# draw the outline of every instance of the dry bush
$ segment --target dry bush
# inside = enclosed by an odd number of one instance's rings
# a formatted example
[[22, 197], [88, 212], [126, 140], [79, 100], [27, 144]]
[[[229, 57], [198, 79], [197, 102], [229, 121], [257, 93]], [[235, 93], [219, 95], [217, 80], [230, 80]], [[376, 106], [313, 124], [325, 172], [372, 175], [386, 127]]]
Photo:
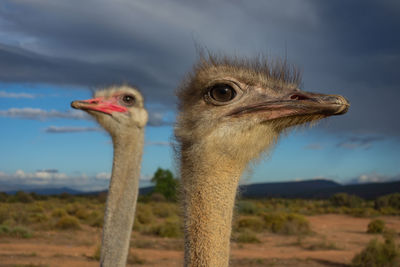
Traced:
[[31, 203], [34, 202], [34, 198], [31, 195], [31, 194], [21, 191], [17, 191], [15, 195], [10, 198], [11, 202]]
[[240, 217], [236, 222], [236, 226], [235, 228], [239, 230], [244, 229], [250, 229], [254, 231], [260, 231], [264, 229], [265, 228], [265, 224], [263, 219], [257, 216], [247, 216], [245, 217]]
[[137, 254], [133, 253], [130, 251], [128, 255], [127, 263], [130, 264], [136, 265], [140, 265], [146, 263], [146, 261], [142, 258], [140, 258]]
[[182, 228], [180, 220], [176, 217], [177, 218], [169, 218], [167, 219], [163, 222], [152, 227], [151, 226], [150, 233], [152, 234], [161, 237], [168, 237], [175, 238], [182, 237], [183, 235]]
[[67, 214], [66, 210], [61, 208], [56, 208], [58, 209], [53, 210], [51, 214], [52, 217], [59, 218], [66, 216], [67, 216]]
[[244, 229], [244, 230], [234, 235], [234, 240], [239, 243], [260, 243], [260, 241], [252, 230], [248, 229]]
[[375, 234], [378, 233], [383, 233], [385, 229], [385, 222], [383, 220], [377, 219], [373, 219], [368, 225], [367, 229], [367, 233]]
[[154, 220], [155, 219], [150, 205], [149, 204], [145, 204], [139, 203], [138, 204], [136, 208], [136, 212], [135, 217], [136, 215], [135, 222], [142, 224], [151, 224]]
[[260, 213], [260, 209], [258, 208], [256, 203], [253, 202], [255, 201], [241, 200], [237, 202], [236, 207], [239, 214], [255, 215]]
[[103, 226], [104, 220], [104, 214], [101, 212], [94, 210], [90, 215], [87, 221], [88, 221], [89, 225], [93, 227], [97, 227], [101, 228]]
[[384, 242], [380, 242], [376, 239], [371, 240], [365, 248], [352, 259], [352, 267], [396, 267], [400, 266], [400, 251], [399, 247], [395, 243], [394, 238], [386, 238]]
[[302, 235], [311, 233], [310, 225], [307, 219], [303, 216], [298, 214], [290, 213], [274, 213], [272, 214], [264, 214], [263, 216], [266, 228], [270, 231], [274, 233], [284, 234], [291, 235]]
[[346, 193], [336, 193], [338, 194], [334, 194], [330, 199], [330, 202], [333, 206], [338, 207], [346, 207], [353, 208], [362, 207], [364, 203], [364, 200], [361, 198], [355, 195], [350, 195]]
[[0, 207], [0, 224], [4, 223], [7, 220], [11, 218], [9, 205], [5, 204], [4, 206], [3, 203]]
[[10, 227], [6, 225], [0, 225], [0, 236], [6, 236], [20, 238], [28, 238], [32, 237], [32, 232], [28, 229], [24, 227], [18, 226], [14, 227]]
[[90, 258], [94, 260], [98, 261], [100, 260], [101, 250], [101, 245], [98, 245], [95, 250], [93, 254]]
[[152, 203], [151, 208], [152, 206], [152, 212], [159, 218], [165, 218], [169, 217], [178, 216], [179, 214], [179, 210], [177, 204], [173, 203], [164, 202], [161, 202], [157, 203]]
[[75, 217], [67, 215], [60, 218], [55, 225], [56, 228], [58, 229], [65, 230], [69, 230], [69, 229], [73, 230], [80, 229], [80, 225], [79, 220]]

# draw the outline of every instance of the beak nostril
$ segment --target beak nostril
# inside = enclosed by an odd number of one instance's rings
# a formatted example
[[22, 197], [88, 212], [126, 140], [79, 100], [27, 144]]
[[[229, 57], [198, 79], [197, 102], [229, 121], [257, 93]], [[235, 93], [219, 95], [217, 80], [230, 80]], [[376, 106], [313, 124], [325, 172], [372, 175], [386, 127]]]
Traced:
[[291, 95], [290, 98], [290, 99], [295, 100], [305, 100], [309, 99], [309, 98], [303, 95], [297, 94], [293, 94], [295, 95]]

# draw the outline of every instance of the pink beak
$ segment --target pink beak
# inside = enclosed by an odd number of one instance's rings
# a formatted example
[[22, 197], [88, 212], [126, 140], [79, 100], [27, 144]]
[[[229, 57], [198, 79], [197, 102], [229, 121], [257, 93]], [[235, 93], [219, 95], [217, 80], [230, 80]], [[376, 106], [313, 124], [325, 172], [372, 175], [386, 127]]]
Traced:
[[92, 110], [101, 112], [107, 114], [112, 114], [112, 112], [127, 112], [128, 108], [118, 105], [116, 105], [114, 99], [105, 99], [101, 97], [97, 97], [99, 98], [95, 98], [86, 100], [78, 101], [73, 101], [70, 106], [76, 109], [87, 110]]

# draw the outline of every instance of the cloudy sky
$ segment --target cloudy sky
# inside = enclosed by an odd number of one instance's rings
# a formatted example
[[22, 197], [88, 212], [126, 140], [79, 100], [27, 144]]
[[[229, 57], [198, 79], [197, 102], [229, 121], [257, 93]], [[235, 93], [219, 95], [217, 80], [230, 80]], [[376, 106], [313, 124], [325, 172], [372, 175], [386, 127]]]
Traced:
[[175, 169], [171, 145], [176, 100], [174, 90], [196, 60], [196, 46], [205, 47], [214, 52], [243, 57], [251, 57], [264, 54], [270, 57], [285, 57], [303, 70], [303, 90], [342, 94], [350, 100], [352, 105], [347, 115], [328, 119], [313, 128], [293, 133], [281, 140], [267, 160], [262, 161], [243, 177], [243, 183], [282, 181], [325, 178], [344, 183], [357, 182], [400, 180], [400, 129], [398, 103], [400, 96], [400, 1], [377, 1], [257, 0], [251, 1], [109, 0], [2, 0], [0, 6], [0, 191], [12, 185], [65, 186], [83, 190], [104, 189], [108, 185], [112, 156], [112, 145], [107, 135], [84, 113], [70, 109], [69, 104], [72, 100], [90, 98], [92, 89], [114, 83], [129, 82], [139, 87], [144, 94], [151, 117], [146, 134], [146, 143], [142, 171], [142, 185], [146, 185], [157, 167]]

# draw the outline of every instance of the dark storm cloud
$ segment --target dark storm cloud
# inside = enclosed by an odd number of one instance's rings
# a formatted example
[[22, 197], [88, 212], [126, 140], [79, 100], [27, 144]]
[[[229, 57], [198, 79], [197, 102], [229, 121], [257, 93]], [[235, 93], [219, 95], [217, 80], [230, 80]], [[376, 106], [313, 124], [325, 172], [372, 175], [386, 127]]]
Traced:
[[399, 83], [400, 47], [400, 5], [399, 1], [317, 1], [313, 0], [263, 1], [213, 1], [191, 2], [175, 0], [165, 1], [79, 1], [75, 0], [58, 2], [48, 0], [24, 1], [3, 0], [0, 11], [0, 81], [15, 82], [37, 82], [80, 85], [89, 87], [124, 82], [129, 82], [141, 88], [148, 102], [159, 103], [174, 110], [174, 89], [195, 60], [195, 42], [213, 51], [249, 56], [265, 53], [270, 56], [286, 56], [304, 70], [304, 90], [343, 94], [353, 103], [348, 114], [330, 120], [327, 126], [330, 130], [347, 131], [365, 134], [377, 134], [400, 135], [400, 124], [393, 121], [397, 111], [397, 101], [400, 97]]

